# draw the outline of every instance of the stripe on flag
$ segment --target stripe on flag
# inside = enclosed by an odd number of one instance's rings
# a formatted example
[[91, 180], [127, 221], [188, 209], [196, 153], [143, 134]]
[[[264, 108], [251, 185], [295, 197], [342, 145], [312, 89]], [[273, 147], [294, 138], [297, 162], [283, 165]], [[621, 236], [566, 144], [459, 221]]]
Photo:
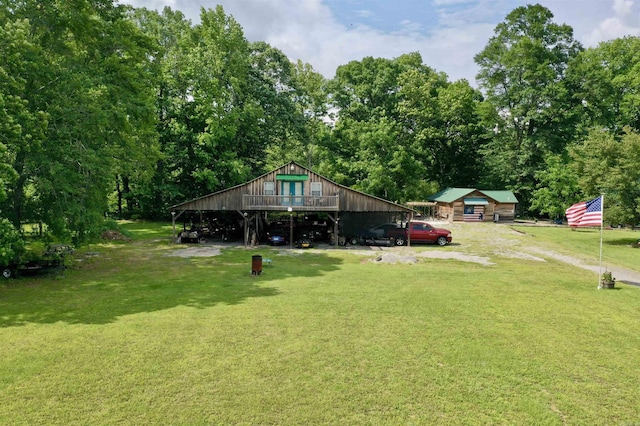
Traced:
[[601, 226], [603, 218], [602, 211], [602, 198], [601, 196], [591, 200], [584, 202], [577, 203], [568, 208], [565, 212], [569, 226], [583, 227], [586, 226]]

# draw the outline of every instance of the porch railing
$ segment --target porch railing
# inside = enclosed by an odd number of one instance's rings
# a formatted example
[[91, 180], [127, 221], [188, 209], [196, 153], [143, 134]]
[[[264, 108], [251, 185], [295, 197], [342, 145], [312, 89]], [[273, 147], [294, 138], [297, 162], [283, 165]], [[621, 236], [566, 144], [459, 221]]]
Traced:
[[285, 211], [290, 207], [296, 210], [315, 211], [336, 211], [339, 209], [338, 196], [302, 196], [280, 195], [253, 195], [245, 194], [243, 197], [243, 208], [247, 210], [270, 210]]

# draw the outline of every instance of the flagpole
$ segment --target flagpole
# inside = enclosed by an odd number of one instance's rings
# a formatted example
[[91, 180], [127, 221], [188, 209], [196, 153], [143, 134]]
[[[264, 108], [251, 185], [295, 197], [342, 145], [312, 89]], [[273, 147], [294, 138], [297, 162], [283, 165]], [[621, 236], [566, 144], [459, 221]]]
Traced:
[[599, 267], [598, 284], [598, 288], [600, 288], [600, 280], [602, 276], [602, 268], [603, 246], [603, 233], [604, 211], [604, 194], [601, 194], [601, 214], [602, 212], [601, 219], [600, 241], [600, 254]]

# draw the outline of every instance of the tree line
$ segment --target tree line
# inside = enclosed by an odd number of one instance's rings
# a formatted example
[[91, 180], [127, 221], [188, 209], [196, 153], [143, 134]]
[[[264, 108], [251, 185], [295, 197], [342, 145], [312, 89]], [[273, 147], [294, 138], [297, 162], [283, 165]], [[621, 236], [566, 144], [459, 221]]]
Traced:
[[339, 66], [333, 79], [326, 79], [306, 63], [290, 61], [283, 52], [264, 42], [248, 42], [239, 23], [221, 7], [201, 10], [200, 23], [194, 24], [179, 11], [167, 7], [161, 12], [116, 4], [113, 0], [0, 0], [0, 226], [8, 232], [26, 223], [43, 223], [56, 237], [84, 242], [100, 230], [106, 214], [121, 217], [166, 218], [171, 205], [244, 182], [293, 159], [341, 184], [397, 202], [416, 201], [449, 186], [512, 190], [519, 197], [522, 214], [560, 217], [570, 204], [606, 192], [606, 219], [610, 224], [640, 224], [640, 38], [628, 36], [585, 49], [573, 36], [572, 27], [554, 22], [552, 12], [540, 5], [519, 6], [504, 18], [475, 60], [479, 67], [478, 90], [465, 80], [449, 81], [447, 75], [425, 64], [419, 53], [410, 52], [393, 59], [368, 57]]

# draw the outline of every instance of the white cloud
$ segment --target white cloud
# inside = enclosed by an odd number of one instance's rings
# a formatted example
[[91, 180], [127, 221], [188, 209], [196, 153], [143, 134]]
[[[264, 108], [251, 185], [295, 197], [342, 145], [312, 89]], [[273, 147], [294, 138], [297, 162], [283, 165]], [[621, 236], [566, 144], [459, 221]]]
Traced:
[[473, 3], [477, 0], [434, 0], [434, 4], [438, 6], [457, 5]]
[[633, 1], [631, 0], [614, 0], [613, 10], [617, 16], [624, 16], [629, 14], [632, 13]]
[[586, 40], [588, 46], [594, 46], [600, 42], [626, 36], [627, 35], [640, 35], [640, 27], [633, 27], [627, 26], [620, 18], [609, 18], [601, 22], [597, 29], [593, 30], [592, 32]]
[[629, 35], [640, 36], [640, 5], [635, 5], [633, 0], [613, 0], [611, 6], [614, 16], [609, 16], [600, 21], [596, 25], [584, 38], [584, 43], [588, 46], [594, 46], [601, 42]]
[[[231, 14], [241, 24], [248, 39], [253, 41], [262, 40], [281, 50], [292, 59], [310, 63], [316, 70], [328, 78], [333, 77], [338, 66], [367, 56], [393, 58], [409, 52], [420, 52], [425, 63], [438, 71], [446, 72], [452, 80], [466, 78], [473, 82], [476, 71], [473, 56], [481, 50], [492, 31], [493, 25], [473, 24], [462, 27], [452, 27], [426, 33], [420, 23], [408, 20], [402, 23], [400, 32], [388, 33], [360, 24], [344, 26], [337, 21], [329, 8], [320, 0], [219, 0], [226, 13]], [[136, 7], [143, 6], [160, 9], [166, 5], [179, 9], [194, 22], [198, 21], [200, 1], [148, 0], [127, 0]]]
[[370, 18], [374, 16], [374, 13], [370, 10], [360, 10], [356, 12], [358, 16], [366, 18]]
[[[393, 58], [409, 52], [421, 52], [424, 63], [439, 71], [446, 72], [451, 80], [466, 78], [474, 85], [477, 68], [472, 58], [484, 48], [496, 25], [513, 9], [531, 2], [527, 0], [433, 0], [430, 4], [423, 0], [431, 23], [419, 16], [410, 14], [400, 22], [400, 29], [394, 32], [383, 31], [361, 23], [340, 23], [335, 14], [340, 12], [330, 9], [325, 0], [216, 0], [220, 5], [240, 23], [247, 38], [252, 41], [264, 41], [281, 50], [291, 59], [309, 63], [327, 78], [333, 77], [338, 66], [367, 56]], [[632, 0], [539, 0], [555, 14], [554, 22], [570, 24], [574, 29], [576, 38], [589, 46], [605, 40], [631, 34], [640, 35], [640, 6]], [[213, 8], [215, 4], [200, 0], [120, 0], [138, 7], [144, 6], [161, 10], [165, 5], [180, 10], [194, 22], [198, 22], [200, 7]], [[389, 19], [389, 16], [379, 16], [374, 2], [366, 2], [366, 9], [354, 10], [354, 16], [367, 19], [367, 23], [375, 25], [377, 19]], [[404, 5], [411, 11], [410, 7], [401, 0], [395, 0], [398, 7]]]
[[419, 23], [414, 21], [408, 20], [404, 20], [400, 22], [400, 24], [402, 28], [400, 32], [403, 33], [408, 33], [410, 34], [415, 33], [419, 33], [423, 30], [423, 26]]

